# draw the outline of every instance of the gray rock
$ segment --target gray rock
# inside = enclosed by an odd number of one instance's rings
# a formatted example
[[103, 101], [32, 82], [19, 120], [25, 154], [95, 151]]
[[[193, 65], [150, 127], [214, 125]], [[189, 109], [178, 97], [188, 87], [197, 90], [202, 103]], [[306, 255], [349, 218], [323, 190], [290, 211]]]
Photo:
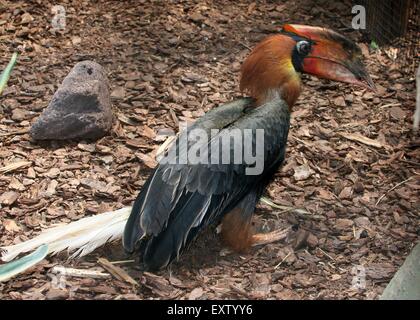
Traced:
[[63, 81], [61, 85], [54, 95], [48, 107], [43, 111], [41, 115], [32, 126], [30, 132], [33, 139], [40, 140], [51, 139], [60, 140], [78, 138], [98, 138], [106, 134], [110, 129], [112, 125], [112, 113], [108, 81], [104, 69], [97, 63], [90, 61], [84, 61], [76, 64]]
[[420, 242], [414, 248], [398, 271], [387, 286], [381, 296], [379, 300], [420, 300]]

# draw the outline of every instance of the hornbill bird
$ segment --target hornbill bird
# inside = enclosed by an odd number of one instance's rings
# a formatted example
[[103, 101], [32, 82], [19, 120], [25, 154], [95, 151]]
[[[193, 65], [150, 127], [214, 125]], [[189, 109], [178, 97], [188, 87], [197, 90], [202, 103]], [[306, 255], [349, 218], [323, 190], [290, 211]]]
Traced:
[[[221, 235], [226, 244], [237, 251], [244, 251], [252, 245], [267, 243], [281, 238], [283, 231], [264, 234], [253, 234], [251, 220], [255, 207], [271, 178], [284, 160], [291, 109], [301, 90], [300, 73], [306, 73], [325, 78], [357, 85], [375, 91], [375, 87], [361, 61], [361, 51], [356, 44], [335, 32], [324, 28], [298, 25], [285, 25], [280, 33], [266, 38], [254, 48], [242, 66], [240, 88], [248, 97], [225, 104], [210, 111], [181, 133], [145, 183], [133, 206], [83, 218], [65, 225], [49, 228], [32, 239], [7, 246], [0, 246], [0, 260], [7, 263], [0, 266], [0, 282], [5, 281], [35, 265], [47, 255], [65, 251], [73, 251], [72, 257], [84, 256], [106, 243], [122, 237], [126, 252], [139, 252], [146, 269], [155, 270], [163, 268], [176, 258], [207, 225], [221, 223]], [[32, 253], [12, 262], [18, 255], [35, 249]]]
[[[355, 43], [338, 33], [325, 28], [301, 25], [284, 25], [279, 34], [270, 36], [260, 42], [252, 51], [241, 67], [240, 90], [250, 96], [220, 106], [208, 112], [180, 135], [169, 150], [170, 160], [158, 165], [145, 183], [134, 204], [123, 234], [123, 246], [128, 253], [139, 251], [146, 269], [155, 270], [163, 268], [173, 261], [203, 229], [211, 224], [222, 223], [221, 234], [226, 244], [237, 251], [246, 250], [259, 236], [252, 231], [251, 219], [257, 203], [268, 183], [285, 158], [286, 145], [290, 122], [290, 112], [301, 91], [300, 73], [312, 74], [319, 77], [358, 85], [375, 91], [374, 85], [361, 60], [361, 50]], [[263, 170], [257, 174], [247, 174], [247, 170], [256, 164], [230, 160], [226, 163], [181, 161], [182, 153], [189, 152], [195, 143], [205, 147], [209, 159], [215, 154], [224, 155], [216, 148], [211, 148], [209, 140], [199, 141], [192, 139], [194, 128], [208, 133], [217, 128], [217, 134], [211, 137], [211, 141], [221, 140], [234, 132], [244, 132], [248, 129], [252, 132], [247, 141], [243, 138], [243, 144], [250, 143], [253, 151], [257, 149], [256, 129], [263, 129], [263, 146], [259, 155], [263, 160]], [[235, 153], [232, 145], [225, 153]]]

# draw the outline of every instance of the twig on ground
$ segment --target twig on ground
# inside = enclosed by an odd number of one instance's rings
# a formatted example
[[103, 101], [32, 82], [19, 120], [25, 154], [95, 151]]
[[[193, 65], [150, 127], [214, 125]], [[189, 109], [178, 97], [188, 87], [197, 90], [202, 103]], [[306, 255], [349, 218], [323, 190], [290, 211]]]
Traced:
[[245, 44], [246, 43], [240, 42], [239, 41], [240, 46], [241, 44], [242, 46], [250, 51], [252, 51], [252, 48]]
[[275, 203], [266, 197], [261, 197], [260, 202], [261, 202], [272, 207], [273, 208], [283, 210], [279, 212], [275, 212], [275, 214], [279, 214], [284, 213], [291, 211], [304, 215], [312, 215], [311, 213], [303, 209], [298, 208], [289, 206], [285, 206], [279, 205]]
[[133, 263], [135, 262], [134, 258], [133, 260], [129, 260], [115, 261], [111, 261], [110, 263], [114, 265], [119, 264], [124, 264]]
[[33, 162], [27, 161], [17, 161], [19, 162], [12, 163], [3, 167], [0, 167], [0, 173], [6, 173], [26, 166], [31, 164]]
[[401, 106], [401, 103], [391, 103], [387, 104], [380, 106], [380, 108], [384, 108], [397, 106]]
[[25, 128], [20, 130], [4, 133], [0, 133], [0, 137], [5, 137], [15, 135], [25, 134], [29, 132], [30, 131], [29, 128]]
[[98, 263], [104, 268], [112, 275], [119, 280], [129, 283], [133, 285], [138, 286], [138, 284], [126, 271], [121, 268], [117, 266], [112, 264], [111, 262], [104, 258], [98, 258]]
[[335, 259], [319, 247], [317, 249], [321, 251], [322, 255], [323, 254], [333, 261], [335, 261]]
[[385, 147], [380, 141], [372, 139], [369, 138], [357, 133], [339, 133], [340, 136], [349, 140], [358, 142], [363, 144], [366, 145], [378, 148], [385, 148]]
[[375, 205], [376, 207], [380, 202], [388, 193], [392, 191], [398, 187], [411, 180], [414, 177], [411, 177], [397, 184], [382, 195], [378, 200]]
[[276, 266], [273, 268], [275, 269], [279, 268], [284, 261], [289, 257], [292, 252], [290, 251]]
[[73, 277], [85, 278], [102, 279], [110, 278], [111, 276], [110, 274], [95, 270], [81, 269], [68, 268], [61, 266], [56, 266], [52, 268], [51, 272], [57, 274]]

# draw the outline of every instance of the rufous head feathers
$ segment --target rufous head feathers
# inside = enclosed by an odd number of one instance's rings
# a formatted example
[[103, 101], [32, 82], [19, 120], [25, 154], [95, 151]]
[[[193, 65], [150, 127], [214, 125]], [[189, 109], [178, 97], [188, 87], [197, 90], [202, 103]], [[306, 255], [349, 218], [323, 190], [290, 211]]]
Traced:
[[375, 87], [361, 60], [362, 56], [360, 48], [352, 41], [340, 34], [325, 28], [300, 25], [290, 25], [286, 24], [280, 34], [270, 36], [259, 43], [252, 51], [242, 66], [241, 73], [240, 90], [257, 99], [257, 106], [268, 100], [272, 99], [273, 95], [279, 95], [292, 107], [299, 95], [301, 86], [299, 73], [303, 72], [322, 78], [354, 84], [375, 91]]

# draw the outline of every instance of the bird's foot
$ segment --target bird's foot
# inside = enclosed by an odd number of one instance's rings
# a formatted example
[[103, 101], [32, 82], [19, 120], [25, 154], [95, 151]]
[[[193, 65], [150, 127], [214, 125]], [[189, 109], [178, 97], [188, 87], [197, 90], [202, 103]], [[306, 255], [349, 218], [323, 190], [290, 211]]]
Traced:
[[280, 230], [276, 230], [272, 232], [266, 233], [261, 233], [255, 234], [252, 236], [252, 240], [253, 246], [262, 245], [263, 245], [275, 242], [286, 239], [290, 232], [291, 228], [285, 228], [287, 229]]

